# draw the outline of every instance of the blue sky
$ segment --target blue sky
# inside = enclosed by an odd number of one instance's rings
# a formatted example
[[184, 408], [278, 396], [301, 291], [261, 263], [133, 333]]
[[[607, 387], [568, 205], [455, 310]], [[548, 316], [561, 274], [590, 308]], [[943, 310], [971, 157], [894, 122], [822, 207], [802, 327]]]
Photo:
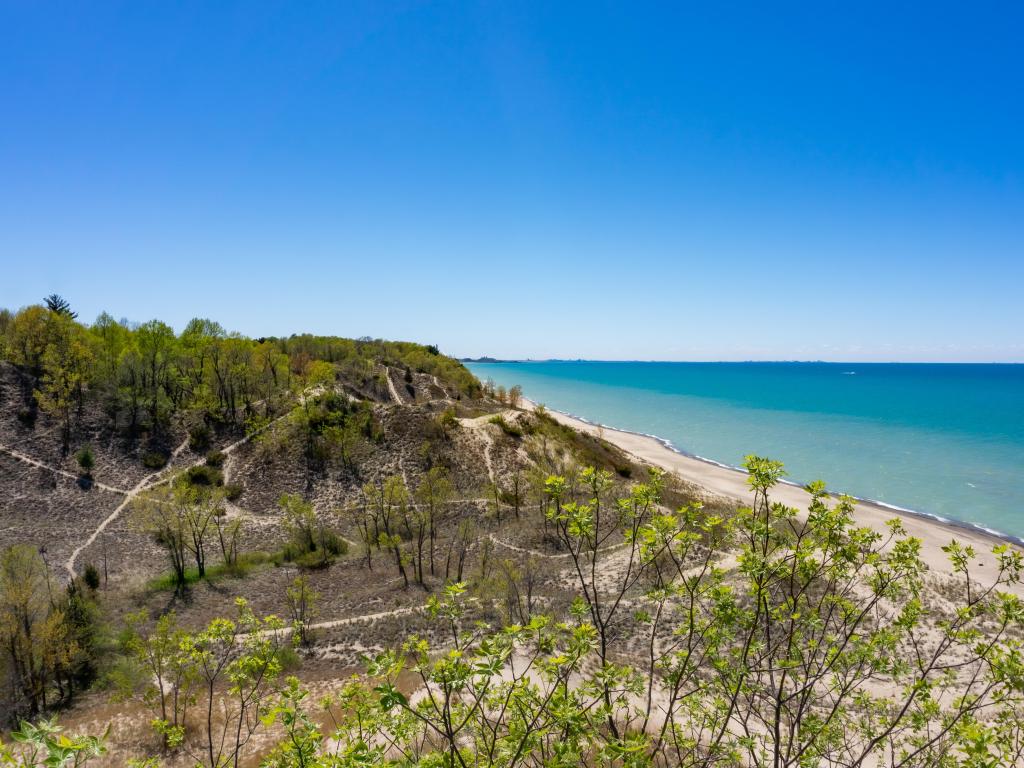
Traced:
[[671, 359], [1024, 360], [1024, 7], [1017, 3], [642, 4], [638, 3], [55, 3], [0, 0], [0, 306], [16, 307], [60, 291], [87, 320], [103, 310], [140, 322], [158, 316], [180, 329], [192, 315], [210, 316], [250, 336], [311, 332], [418, 340], [458, 355]]

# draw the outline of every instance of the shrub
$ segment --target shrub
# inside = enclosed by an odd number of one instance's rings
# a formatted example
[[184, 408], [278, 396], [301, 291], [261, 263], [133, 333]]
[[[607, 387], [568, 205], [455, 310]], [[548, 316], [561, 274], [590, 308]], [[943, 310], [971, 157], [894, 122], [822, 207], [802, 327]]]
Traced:
[[488, 422], [498, 425], [506, 435], [517, 438], [522, 437], [524, 433], [523, 429], [518, 426], [509, 423], [500, 415], [495, 415]]
[[236, 501], [242, 495], [244, 488], [239, 484], [233, 483], [224, 486], [225, 492], [225, 497], [230, 501]]
[[85, 582], [85, 586], [94, 592], [99, 589], [99, 570], [91, 562], [85, 566], [85, 570], [82, 574], [82, 581]]
[[95, 465], [95, 461], [94, 456], [89, 446], [85, 446], [76, 453], [76, 460], [83, 475], [89, 476]]
[[218, 486], [223, 485], [223, 476], [222, 472], [214, 467], [203, 465], [189, 467], [185, 474], [185, 480], [190, 484], [194, 486]]
[[283, 513], [282, 526], [288, 533], [290, 539], [279, 554], [278, 561], [293, 562], [302, 567], [322, 567], [331, 563], [336, 555], [347, 553], [347, 543], [334, 532], [326, 528], [312, 505], [300, 496], [294, 495], [285, 495], [278, 501]]
[[24, 426], [29, 427], [33, 426], [36, 420], [36, 410], [31, 408], [20, 408], [17, 413], [17, 420]]
[[142, 459], [142, 464], [147, 468], [156, 470], [164, 468], [168, 462], [168, 457], [163, 453], [155, 451], [151, 451], [143, 454]]
[[193, 427], [189, 432], [189, 446], [191, 450], [196, 451], [204, 450], [209, 444], [212, 436], [209, 427], [205, 424], [200, 424]]
[[85, 566], [83, 576], [83, 580], [85, 584], [90, 590], [94, 591], [98, 589], [100, 585], [100, 575], [98, 570], [94, 564], [90, 563]]
[[312, 550], [295, 541], [287, 543], [281, 551], [277, 561], [289, 562], [301, 568], [321, 568], [331, 564], [337, 556], [345, 555], [348, 551], [348, 543], [332, 531], [325, 530], [318, 536], [318, 540]]
[[218, 468], [222, 467], [226, 459], [226, 454], [221, 451], [212, 451], [207, 454], [205, 461], [206, 465], [210, 467]]
[[456, 413], [455, 408], [447, 408], [437, 417], [436, 421], [442, 432], [446, 435], [460, 426]]

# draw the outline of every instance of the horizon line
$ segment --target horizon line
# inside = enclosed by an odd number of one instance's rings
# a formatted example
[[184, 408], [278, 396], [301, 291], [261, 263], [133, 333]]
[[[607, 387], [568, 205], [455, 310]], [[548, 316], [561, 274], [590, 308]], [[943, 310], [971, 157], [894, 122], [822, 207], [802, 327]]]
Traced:
[[797, 359], [692, 360], [608, 358], [498, 358], [455, 356], [458, 361], [464, 363], [491, 364], [518, 363], [636, 363], [659, 364], [667, 363], [678, 364], [804, 364], [857, 365], [1024, 365], [1024, 360], [955, 361], [945, 360], [919, 360], [915, 361], [897, 360], [853, 361], [847, 360]]

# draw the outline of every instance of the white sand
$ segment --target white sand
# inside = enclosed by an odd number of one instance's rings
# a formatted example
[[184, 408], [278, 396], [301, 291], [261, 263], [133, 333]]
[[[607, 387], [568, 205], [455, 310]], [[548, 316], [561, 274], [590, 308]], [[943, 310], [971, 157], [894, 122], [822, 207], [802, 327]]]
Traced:
[[[642, 462], [660, 467], [701, 488], [710, 495], [724, 497], [749, 504], [751, 497], [746, 472], [721, 466], [673, 451], [653, 438], [607, 427], [599, 427], [549, 409], [549, 414], [559, 421], [591, 434], [598, 434]], [[952, 570], [948, 557], [941, 548], [952, 540], [975, 547], [978, 556], [972, 568], [972, 577], [986, 585], [995, 578], [996, 562], [991, 552], [993, 546], [1006, 543], [1003, 539], [983, 532], [909, 513], [904, 513], [872, 503], [861, 501], [856, 504], [855, 517], [860, 524], [870, 526], [884, 533], [886, 520], [900, 518], [908, 534], [922, 540], [922, 558], [935, 574], [950, 574]], [[774, 499], [801, 510], [806, 509], [809, 497], [803, 489], [789, 484], [779, 484], [772, 494]], [[1024, 596], [1024, 585], [1017, 584], [1008, 589]], [[523, 398], [524, 408], [532, 409], [535, 403]]]

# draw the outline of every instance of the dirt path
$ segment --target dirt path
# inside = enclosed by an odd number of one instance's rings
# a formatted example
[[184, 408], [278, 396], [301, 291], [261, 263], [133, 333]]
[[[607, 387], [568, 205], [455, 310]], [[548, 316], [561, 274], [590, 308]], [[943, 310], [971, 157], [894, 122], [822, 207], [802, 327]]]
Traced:
[[[492, 542], [501, 547], [520, 554], [541, 558], [554, 559], [570, 558], [571, 553], [547, 553], [536, 550], [527, 549], [498, 538], [492, 532], [487, 536]], [[598, 554], [614, 551], [626, 546], [629, 542], [620, 542], [620, 543], [597, 549]]]
[[447, 403], [453, 402], [451, 397], [448, 394], [447, 390], [440, 382], [436, 375], [431, 375], [431, 378], [434, 385], [442, 394], [441, 401]]
[[424, 610], [423, 606], [418, 605], [393, 609], [389, 611], [385, 611], [371, 614], [366, 614], [350, 617], [315, 623], [310, 625], [310, 629], [327, 629], [359, 623], [365, 621], [374, 621], [395, 616], [407, 615], [419, 612]]
[[483, 455], [485, 464], [490, 482], [495, 483], [495, 475], [492, 457], [492, 452], [494, 444], [494, 440], [487, 427], [492, 414], [475, 418], [459, 419], [460, 423], [482, 437], [485, 443]]
[[175, 458], [188, 446], [188, 438], [173, 451], [166, 467], [142, 478], [131, 490], [126, 493], [124, 499], [98, 526], [89, 536], [84, 543], [74, 549], [65, 564], [65, 568], [71, 581], [76, 577], [75, 564], [78, 557], [86, 548], [92, 545], [109, 524], [116, 520], [124, 508], [141, 492], [151, 486], [156, 478], [171, 469]]
[[[79, 475], [42, 462], [7, 446], [0, 445], [0, 451], [9, 455], [19, 461], [40, 468], [76, 481], [80, 479]], [[122, 494], [129, 493], [124, 489], [93, 481], [90, 486], [93, 487], [115, 493]]]
[[385, 376], [390, 393], [395, 402], [400, 405], [404, 403], [398, 392], [398, 391], [394, 384], [391, 374], [391, 369], [385, 365]]
[[[84, 550], [93, 544], [106, 527], [116, 520], [128, 504], [141, 493], [162, 484], [179, 472], [204, 463], [205, 457], [199, 458], [187, 466], [179, 469], [173, 466], [174, 460], [188, 447], [188, 438], [174, 450], [166, 467], [145, 477], [129, 491], [118, 490], [125, 495], [124, 500], [94, 529], [85, 542], [73, 550], [64, 567], [70, 579], [75, 577], [75, 564], [78, 557]], [[292, 409], [223, 449], [221, 453], [230, 454], [234, 451], [291, 414], [294, 409]]]

